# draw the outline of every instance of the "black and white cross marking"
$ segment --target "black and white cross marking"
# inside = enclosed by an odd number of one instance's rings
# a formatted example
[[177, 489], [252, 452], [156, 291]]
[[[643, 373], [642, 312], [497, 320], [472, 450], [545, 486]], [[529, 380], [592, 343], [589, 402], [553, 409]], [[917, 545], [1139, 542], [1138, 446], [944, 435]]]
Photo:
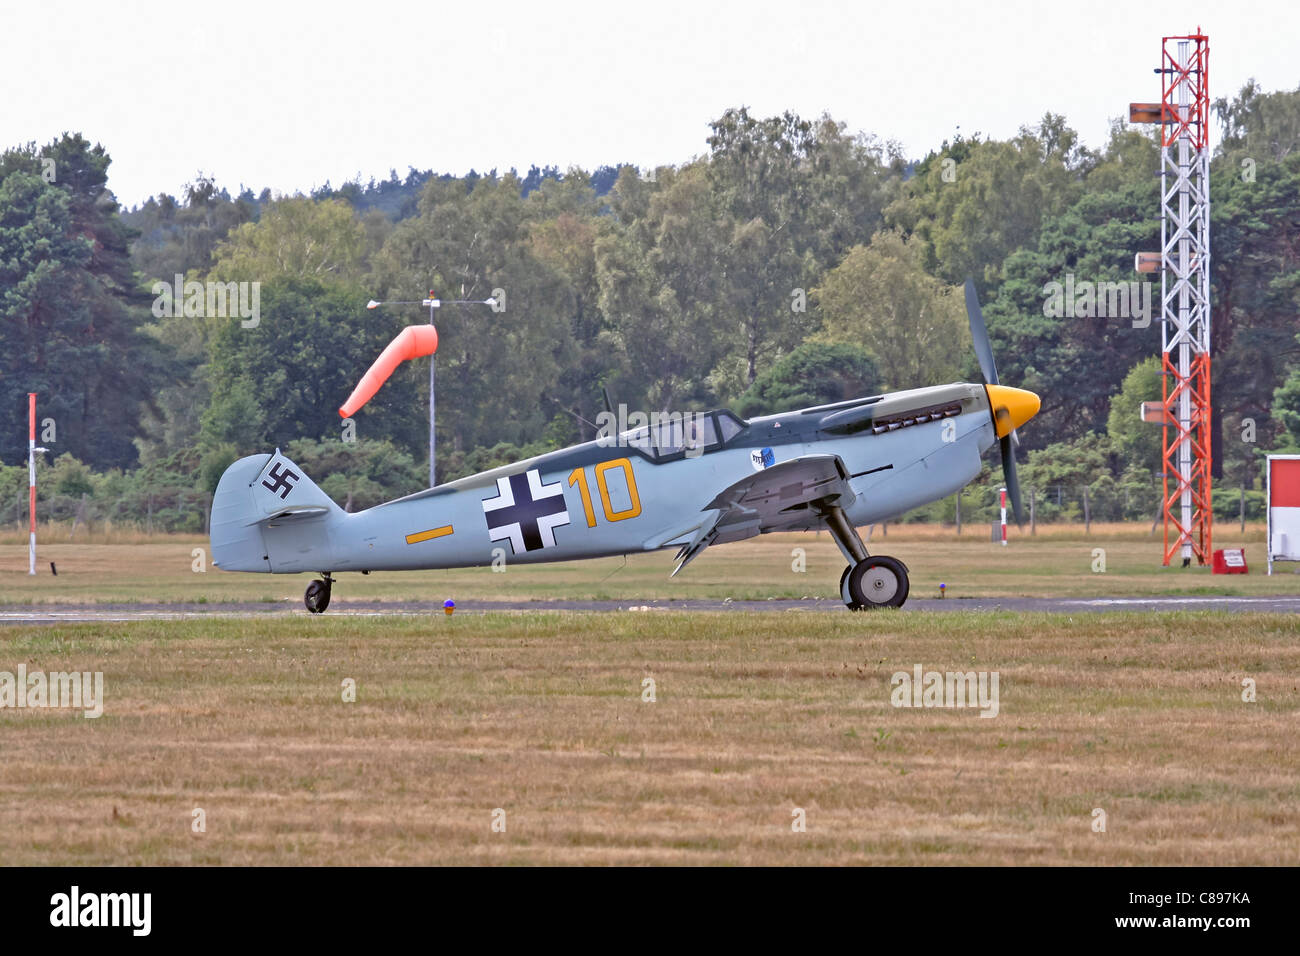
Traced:
[[281, 463], [274, 463], [268, 472], [269, 478], [261, 483], [274, 494], [278, 493], [281, 500], [285, 499], [301, 476]]
[[536, 469], [523, 473], [497, 479], [497, 496], [483, 500], [483, 507], [491, 541], [509, 541], [513, 555], [556, 546], [554, 530], [570, 523], [562, 482], [543, 483]]

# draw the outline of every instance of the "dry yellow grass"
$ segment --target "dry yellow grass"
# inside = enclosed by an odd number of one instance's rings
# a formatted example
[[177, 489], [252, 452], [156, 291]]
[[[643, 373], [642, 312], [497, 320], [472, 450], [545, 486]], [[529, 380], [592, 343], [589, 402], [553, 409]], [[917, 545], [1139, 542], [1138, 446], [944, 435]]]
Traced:
[[[6, 863], [325, 864], [512, 863], [1297, 864], [1300, 860], [1300, 751], [1296, 746], [1300, 620], [1278, 615], [739, 614], [620, 613], [150, 622], [0, 630], [0, 668], [103, 670], [106, 683], [106, 715], [93, 721], [65, 712], [0, 710], [0, 841]], [[987, 720], [970, 711], [891, 707], [889, 675], [916, 665], [938, 670], [990, 670], [1000, 674], [1000, 714]], [[1107, 833], [1092, 832], [1092, 809], [1107, 811]], [[1258, 701], [1243, 703], [1241, 681], [1257, 680]], [[357, 702], [342, 702], [341, 681], [356, 679]], [[190, 832], [194, 808], [206, 811], [206, 833]], [[807, 833], [791, 831], [793, 809], [806, 811]], [[491, 831], [493, 809], [505, 810], [506, 832]], [[645, 678], [656, 681], [656, 702], [641, 700]]]
[[[96, 522], [92, 525], [79, 524], [74, 528], [71, 521], [47, 522], [38, 522], [38, 542], [42, 544], [116, 545], [139, 544], [173, 544], [191, 542], [198, 544], [207, 544], [207, 534], [171, 534], [160, 532], [151, 532], [134, 523]], [[30, 527], [24, 522], [12, 523], [0, 527], [0, 545], [20, 545], [27, 548]]]
[[[936, 597], [940, 581], [947, 585], [947, 597], [1103, 597], [1166, 594], [1280, 595], [1300, 593], [1299, 564], [1282, 564], [1271, 579], [1264, 574], [1262, 528], [1249, 528], [1245, 536], [1220, 528], [1217, 546], [1246, 547], [1251, 575], [1213, 576], [1208, 568], [1162, 568], [1160, 540], [1135, 525], [1094, 526], [1094, 535], [1061, 526], [1033, 537], [1015, 532], [1007, 549], [991, 543], [986, 526], [959, 536], [950, 528], [893, 525], [885, 536], [878, 527], [868, 545], [872, 553], [893, 554], [910, 566], [913, 596]], [[671, 552], [562, 564], [508, 567], [504, 574], [485, 569], [343, 575], [334, 591], [334, 601], [390, 601], [600, 599], [635, 601], [704, 598], [750, 599], [820, 597], [835, 599], [844, 560], [827, 534], [781, 534], [708, 549], [676, 578], [668, 578], [673, 565]], [[39, 575], [27, 577], [27, 545], [0, 545], [0, 604], [91, 602], [286, 602], [297, 607], [310, 576], [225, 573], [206, 563], [206, 540], [182, 538], [135, 544], [49, 543], [40, 547]], [[1095, 573], [1097, 547], [1105, 550], [1106, 572]], [[794, 571], [796, 548], [803, 549], [805, 572]], [[203, 557], [205, 572], [194, 572], [196, 548]], [[58, 577], [49, 574], [49, 561], [57, 562]]]

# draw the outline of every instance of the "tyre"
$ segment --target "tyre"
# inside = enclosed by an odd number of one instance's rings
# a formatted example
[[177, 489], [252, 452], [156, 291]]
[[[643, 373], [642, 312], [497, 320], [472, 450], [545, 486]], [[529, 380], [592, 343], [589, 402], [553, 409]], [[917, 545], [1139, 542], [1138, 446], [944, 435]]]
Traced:
[[318, 614], [324, 612], [330, 603], [331, 591], [330, 585], [321, 580], [314, 580], [308, 585], [304, 597], [304, 603], [309, 613]]
[[847, 583], [849, 575], [852, 570], [852, 566], [848, 566], [844, 570], [840, 578], [839, 587], [842, 600], [850, 610], [861, 610], [861, 605], [855, 602], [849, 593]]
[[909, 583], [907, 570], [900, 560], [886, 556], [872, 556], [850, 568], [843, 580], [842, 592], [846, 605], [854, 609], [900, 608], [906, 600], [909, 592]]

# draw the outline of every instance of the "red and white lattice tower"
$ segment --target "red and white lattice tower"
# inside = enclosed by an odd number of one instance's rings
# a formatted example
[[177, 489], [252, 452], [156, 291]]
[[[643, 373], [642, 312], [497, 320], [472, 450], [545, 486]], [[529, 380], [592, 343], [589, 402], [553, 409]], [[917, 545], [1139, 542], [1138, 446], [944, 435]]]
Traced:
[[1211, 468], [1210, 249], [1208, 37], [1197, 31], [1195, 35], [1163, 37], [1161, 70], [1161, 309], [1164, 421], [1163, 430], [1164, 566], [1179, 550], [1185, 566], [1194, 558], [1200, 565], [1210, 564], [1212, 543]]

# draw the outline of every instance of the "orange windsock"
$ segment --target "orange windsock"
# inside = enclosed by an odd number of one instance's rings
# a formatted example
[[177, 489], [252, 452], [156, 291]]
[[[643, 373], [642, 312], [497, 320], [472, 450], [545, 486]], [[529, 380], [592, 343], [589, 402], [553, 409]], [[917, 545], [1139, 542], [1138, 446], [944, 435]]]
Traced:
[[438, 343], [436, 328], [432, 325], [408, 326], [393, 339], [361, 379], [346, 403], [339, 410], [340, 417], [348, 418], [355, 414], [378, 390], [402, 362], [435, 353]]

